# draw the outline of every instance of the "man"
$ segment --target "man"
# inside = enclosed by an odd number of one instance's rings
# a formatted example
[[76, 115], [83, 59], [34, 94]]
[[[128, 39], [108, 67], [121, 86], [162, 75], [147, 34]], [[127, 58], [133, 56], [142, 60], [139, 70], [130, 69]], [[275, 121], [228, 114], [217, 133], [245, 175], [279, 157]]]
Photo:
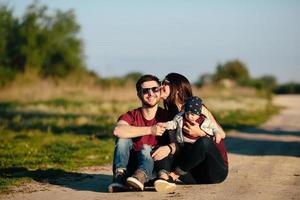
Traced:
[[136, 86], [137, 95], [141, 102], [141, 107], [128, 112], [120, 116], [114, 131], [114, 135], [117, 136], [114, 154], [113, 169], [113, 183], [108, 186], [109, 192], [125, 191], [127, 190], [126, 183], [133, 189], [139, 191], [144, 190], [144, 184], [148, 181], [152, 179], [152, 174], [154, 162], [151, 156], [151, 152], [154, 146], [156, 146], [158, 142], [158, 138], [155, 136], [162, 136], [166, 129], [155, 124], [159, 122], [165, 122], [169, 119], [168, 114], [165, 110], [158, 106], [160, 99], [160, 82], [158, 78], [152, 75], [144, 75], [137, 81]]

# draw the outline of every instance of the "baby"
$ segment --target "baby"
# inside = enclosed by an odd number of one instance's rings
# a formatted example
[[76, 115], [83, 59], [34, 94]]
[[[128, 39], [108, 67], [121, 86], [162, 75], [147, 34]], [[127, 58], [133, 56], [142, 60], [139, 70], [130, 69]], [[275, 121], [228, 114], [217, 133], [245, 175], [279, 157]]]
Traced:
[[203, 104], [201, 99], [199, 97], [193, 96], [189, 98], [184, 106], [184, 111], [181, 112], [176, 115], [172, 121], [169, 121], [164, 123], [160, 123], [158, 124], [164, 127], [168, 130], [175, 130], [176, 128], [176, 140], [178, 143], [182, 143], [186, 142], [189, 143], [193, 143], [201, 136], [195, 137], [194, 137], [185, 132], [183, 129], [187, 122], [192, 125], [196, 123], [198, 123], [202, 131], [204, 131], [208, 137], [213, 138], [218, 143], [221, 139], [222, 138], [220, 134], [218, 134], [218, 129], [216, 125], [209, 120], [206, 116], [202, 114], [202, 108]]

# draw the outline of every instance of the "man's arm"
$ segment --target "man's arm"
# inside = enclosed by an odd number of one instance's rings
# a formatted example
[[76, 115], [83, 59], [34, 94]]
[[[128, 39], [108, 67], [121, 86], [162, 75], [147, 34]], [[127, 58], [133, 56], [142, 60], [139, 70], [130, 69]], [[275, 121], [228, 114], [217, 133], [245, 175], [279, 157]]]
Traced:
[[141, 127], [133, 126], [129, 125], [126, 121], [122, 120], [119, 120], [115, 128], [114, 129], [113, 133], [116, 137], [123, 138], [132, 138], [147, 135], [152, 135], [161, 136], [165, 130], [166, 129], [162, 127], [157, 125], [151, 126], [147, 126]]

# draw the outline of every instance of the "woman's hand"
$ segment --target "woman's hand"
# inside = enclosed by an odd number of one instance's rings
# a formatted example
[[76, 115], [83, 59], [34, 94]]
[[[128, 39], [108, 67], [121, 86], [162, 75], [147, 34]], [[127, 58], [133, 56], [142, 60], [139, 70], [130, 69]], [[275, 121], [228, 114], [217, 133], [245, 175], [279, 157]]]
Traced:
[[155, 151], [152, 155], [152, 158], [155, 160], [153, 161], [161, 160], [168, 156], [170, 153], [170, 148], [166, 145], [164, 146], [159, 147], [156, 151], [155, 149]]
[[221, 138], [224, 139], [226, 134], [225, 133], [225, 132], [221, 126], [220, 125], [216, 120], [212, 114], [207, 108], [206, 106], [202, 106], [202, 112], [211, 122], [215, 123], [215, 124], [218, 128], [218, 134], [220, 134]]
[[193, 137], [201, 137], [206, 136], [206, 133], [202, 130], [200, 129], [199, 124], [199, 123], [194, 122], [194, 124], [192, 124], [187, 121], [185, 127], [184, 125], [183, 129], [185, 132], [186, 133]]
[[215, 138], [216, 143], [220, 143], [220, 142], [222, 138], [222, 136], [220, 134], [216, 133]]

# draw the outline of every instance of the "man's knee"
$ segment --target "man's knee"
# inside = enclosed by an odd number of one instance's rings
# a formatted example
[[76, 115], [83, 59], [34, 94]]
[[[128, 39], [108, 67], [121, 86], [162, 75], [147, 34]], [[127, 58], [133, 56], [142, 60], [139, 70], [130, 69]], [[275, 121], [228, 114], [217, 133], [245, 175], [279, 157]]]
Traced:
[[116, 143], [115, 145], [120, 149], [127, 150], [132, 148], [133, 144], [133, 143], [131, 138], [117, 138]]
[[142, 149], [141, 148], [142, 153], [148, 153], [146, 154], [151, 153], [152, 149], [152, 146], [151, 146], [147, 144], [143, 144]]
[[142, 154], [144, 158], [148, 158], [148, 159], [152, 160], [151, 154], [152, 150], [152, 146], [145, 144], [142, 146], [141, 153]]

